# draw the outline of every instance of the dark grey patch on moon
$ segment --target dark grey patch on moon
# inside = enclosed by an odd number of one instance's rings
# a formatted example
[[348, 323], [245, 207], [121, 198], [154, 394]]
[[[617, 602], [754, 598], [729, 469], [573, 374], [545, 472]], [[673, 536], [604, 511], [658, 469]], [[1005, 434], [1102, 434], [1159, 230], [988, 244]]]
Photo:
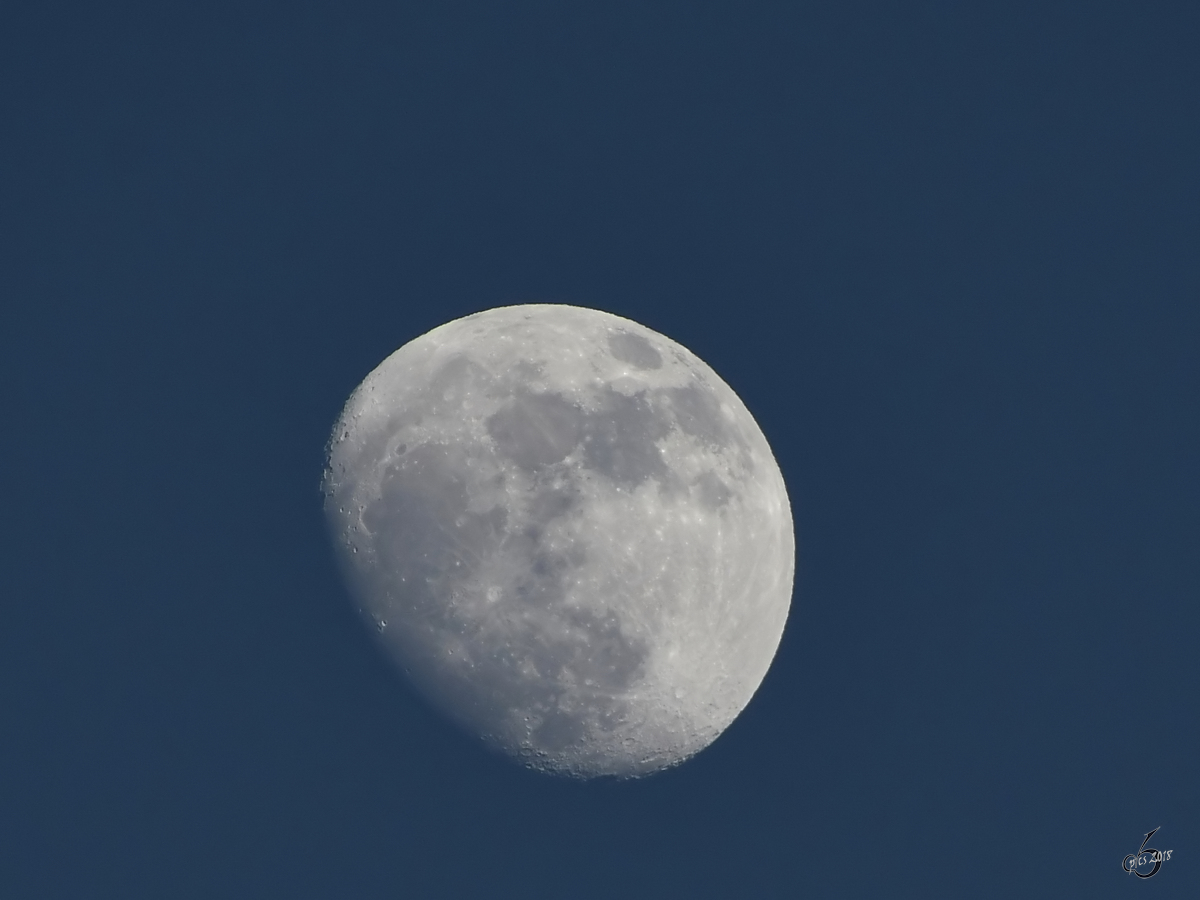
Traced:
[[588, 732], [587, 724], [581, 717], [552, 707], [542, 718], [541, 722], [532, 731], [532, 739], [535, 746], [547, 752], [559, 753], [573, 746], [584, 745]]
[[700, 475], [696, 483], [697, 496], [704, 507], [710, 510], [716, 510], [723, 506], [727, 505], [732, 495], [730, 488], [716, 475], [712, 472], [705, 472]]
[[568, 613], [569, 621], [590, 635], [586, 645], [567, 645], [570, 657], [562, 661], [563, 668], [569, 671], [575, 684], [604, 691], [622, 692], [634, 683], [647, 657], [647, 648], [643, 642], [632, 640], [621, 631], [619, 616], [610, 611], [601, 615], [586, 609], [575, 609]]
[[529, 566], [528, 574], [517, 580], [513, 594], [516, 600], [523, 604], [528, 604], [543, 608], [550, 608], [562, 604], [565, 595], [564, 577], [569, 570], [580, 567], [586, 560], [586, 551], [582, 546], [574, 545], [564, 550], [555, 550], [545, 547], [537, 539], [531, 539], [528, 558]]
[[536, 394], [523, 392], [517, 394], [513, 401], [487, 419], [486, 426], [500, 453], [528, 472], [558, 462], [565, 458], [579, 442], [582, 432], [585, 413], [557, 393]]
[[486, 371], [477, 363], [462, 355], [457, 355], [450, 358], [437, 369], [425, 391], [425, 398], [422, 407], [429, 407], [426, 411], [438, 415], [443, 415], [453, 409], [462, 407], [470, 395], [478, 392], [491, 381]]
[[[429, 443], [414, 448], [385, 472], [379, 499], [365, 507], [361, 520], [371, 535], [392, 595], [403, 596], [406, 609], [418, 615], [439, 618], [445, 614], [444, 587], [448, 581], [468, 570], [502, 541], [507, 523], [507, 512], [498, 506], [481, 513], [468, 512], [468, 495], [463, 475], [466, 470], [462, 449]], [[427, 527], [429, 522], [446, 523], [442, 530]]]
[[[640, 678], [649, 650], [643, 642], [632, 640], [622, 632], [618, 618], [610, 612], [602, 616], [588, 610], [564, 610], [563, 623], [588, 636], [585, 641], [564, 639], [544, 641], [536, 662], [553, 686], [535, 706], [542, 715], [531, 736], [535, 747], [556, 753], [573, 745], [584, 747], [590, 735], [612, 731], [621, 724], [628, 705], [617, 698]], [[528, 686], [522, 686], [523, 695], [528, 696]], [[572, 708], [585, 700], [581, 708]]]
[[676, 422], [685, 433], [711, 444], [722, 447], [726, 446], [730, 439], [730, 429], [722, 414], [719, 402], [708, 388], [694, 383], [685, 387], [669, 389], [666, 393]]
[[662, 365], [662, 357], [646, 338], [628, 332], [620, 331], [609, 335], [607, 340], [610, 352], [617, 359], [630, 364], [640, 369], [649, 370], [659, 369]]
[[563, 460], [582, 442], [586, 466], [624, 486], [635, 486], [651, 478], [667, 479], [669, 472], [655, 443], [671, 431], [671, 424], [666, 415], [649, 404], [644, 394], [628, 396], [606, 387], [600, 395], [598, 409], [586, 412], [556, 393], [536, 394], [525, 391], [486, 420], [486, 427], [500, 455], [531, 473]]
[[564, 515], [576, 505], [578, 499], [577, 495], [571, 492], [551, 488], [547, 488], [537, 492], [530, 505], [530, 517], [536, 523], [546, 523], [555, 518]]
[[656, 443], [672, 430], [669, 421], [648, 403], [643, 393], [629, 397], [606, 387], [602, 395], [602, 410], [588, 415], [585, 428], [584, 445], [586, 465], [622, 485], [634, 487], [650, 478], [666, 481], [669, 472]]
[[543, 373], [540, 366], [528, 360], [522, 359], [517, 362], [514, 368], [517, 384], [526, 383], [540, 377]]

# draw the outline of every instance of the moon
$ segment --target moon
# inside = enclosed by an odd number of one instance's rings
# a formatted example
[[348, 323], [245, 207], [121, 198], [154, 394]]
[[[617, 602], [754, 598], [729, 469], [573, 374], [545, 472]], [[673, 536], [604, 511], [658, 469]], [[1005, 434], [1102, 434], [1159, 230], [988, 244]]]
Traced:
[[766, 674], [781, 639], [792, 596], [794, 537], [785, 483], [763, 433], [733, 390], [685, 347], [639, 324], [601, 311], [565, 305], [529, 304], [492, 309], [447, 323], [407, 343], [378, 366], [350, 396], [330, 438], [323, 488], [327, 521], [353, 596], [388, 652], [429, 702], [470, 733], [535, 769], [579, 778], [641, 776], [678, 764], [709, 745], [744, 709]]

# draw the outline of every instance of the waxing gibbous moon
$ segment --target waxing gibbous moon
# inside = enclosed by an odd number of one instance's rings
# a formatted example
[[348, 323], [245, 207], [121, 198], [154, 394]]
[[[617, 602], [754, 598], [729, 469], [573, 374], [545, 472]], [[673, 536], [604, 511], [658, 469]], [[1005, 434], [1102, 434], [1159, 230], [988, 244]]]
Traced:
[[469, 732], [536, 769], [578, 777], [643, 775], [679, 763], [709, 745], [746, 706], [768, 670], [782, 634], [792, 595], [794, 539], [786, 487], [765, 437], [740, 399], [709, 367], [681, 345], [637, 323], [604, 312], [563, 305], [520, 305], [489, 310], [444, 324], [398, 349], [373, 371], [350, 397], [331, 437], [324, 483], [326, 515], [353, 595], [389, 653], [428, 700]]

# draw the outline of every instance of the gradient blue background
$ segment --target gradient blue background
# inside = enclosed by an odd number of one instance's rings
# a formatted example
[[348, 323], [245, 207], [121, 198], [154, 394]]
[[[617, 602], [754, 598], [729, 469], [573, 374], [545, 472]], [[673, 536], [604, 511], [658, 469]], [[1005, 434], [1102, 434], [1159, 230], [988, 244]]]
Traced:
[[[331, 3], [44, 3], [6, 3], [0, 15], [0, 459], [6, 479], [0, 576], [0, 896], [18, 898], [1194, 897], [1200, 887], [1200, 609], [1200, 8], [1194, 3]], [[792, 496], [798, 540], [797, 596], [776, 662], [751, 706], [712, 747], [679, 769], [636, 783], [575, 784], [528, 773], [474, 745], [417, 702], [353, 615], [325, 538], [318, 488], [326, 438], [346, 396], [390, 351], [440, 323], [487, 307], [525, 301], [585, 304], [635, 319], [689, 346], [739, 391], [773, 445]], [[1151, 827], [1174, 857], [1153, 880], [1138, 883], [1119, 866]]]

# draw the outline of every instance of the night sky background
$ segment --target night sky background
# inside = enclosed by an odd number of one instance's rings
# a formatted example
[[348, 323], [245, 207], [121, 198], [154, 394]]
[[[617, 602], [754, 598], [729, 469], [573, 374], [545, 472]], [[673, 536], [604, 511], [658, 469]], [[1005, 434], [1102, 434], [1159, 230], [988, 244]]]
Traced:
[[[0, 12], [0, 456], [5, 475], [0, 610], [0, 896], [15, 898], [1197, 897], [1200, 880], [1200, 5], [1190, 3], [394, 3], [57, 3], [6, 2]], [[681, 767], [639, 782], [574, 783], [524, 771], [453, 729], [415, 697], [354, 614], [326, 537], [319, 489], [325, 441], [349, 392], [390, 352], [445, 320], [526, 300], [587, 305], [637, 320], [691, 348], [740, 394], [771, 442], [791, 493], [799, 552], [793, 609], [774, 665], [749, 708], [714, 745]], [[1147, 882], [1122, 873], [1121, 862], [1153, 827], [1173, 858]]]

